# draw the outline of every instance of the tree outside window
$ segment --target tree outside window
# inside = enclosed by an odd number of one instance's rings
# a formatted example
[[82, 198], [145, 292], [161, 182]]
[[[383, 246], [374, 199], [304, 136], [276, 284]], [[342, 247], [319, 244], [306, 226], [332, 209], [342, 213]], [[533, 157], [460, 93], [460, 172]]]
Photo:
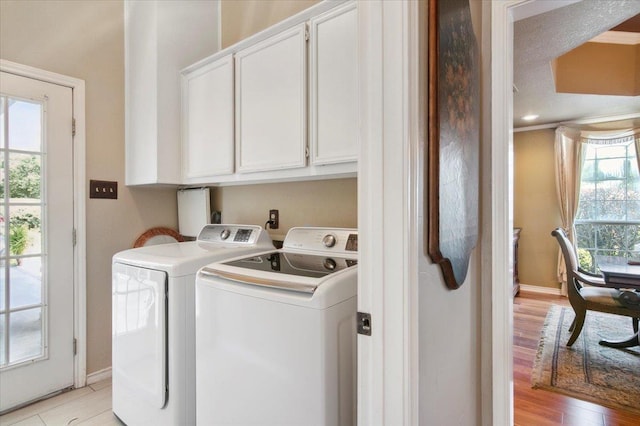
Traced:
[[[41, 171], [40, 155], [19, 154], [12, 157], [9, 163], [9, 199], [16, 200], [40, 200]], [[18, 256], [24, 253], [32, 239], [40, 234], [40, 222], [39, 207], [23, 206], [18, 208], [11, 215], [9, 226], [9, 244], [11, 255]], [[4, 194], [6, 189], [4, 179], [0, 180], [0, 194]], [[0, 169], [4, 170], [5, 166], [3, 160]], [[18, 257], [17, 264], [22, 263]], [[1, 218], [3, 223], [5, 218]]]
[[581, 176], [580, 199], [575, 225], [577, 236], [578, 255], [580, 266], [583, 270], [597, 274], [597, 256], [640, 257], [640, 180], [634, 142], [625, 144], [607, 145], [584, 144], [584, 159]]

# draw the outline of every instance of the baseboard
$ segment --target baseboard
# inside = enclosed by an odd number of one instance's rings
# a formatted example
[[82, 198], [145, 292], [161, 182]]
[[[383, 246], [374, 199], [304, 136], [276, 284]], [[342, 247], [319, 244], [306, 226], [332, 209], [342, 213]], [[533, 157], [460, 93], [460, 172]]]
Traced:
[[112, 369], [113, 368], [109, 367], [87, 375], [87, 385], [89, 385], [111, 378], [112, 374]]
[[561, 289], [559, 288], [544, 287], [540, 286], [523, 284], [521, 282], [520, 287], [520, 291], [528, 292], [533, 293], [553, 295], [561, 296]]

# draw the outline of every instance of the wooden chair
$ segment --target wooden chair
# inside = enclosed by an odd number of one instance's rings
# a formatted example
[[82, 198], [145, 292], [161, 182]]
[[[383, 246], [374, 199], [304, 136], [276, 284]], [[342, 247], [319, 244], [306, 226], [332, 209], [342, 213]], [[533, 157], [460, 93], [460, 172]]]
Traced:
[[575, 318], [569, 329], [572, 333], [566, 346], [570, 346], [576, 341], [583, 327], [587, 311], [589, 310], [609, 313], [631, 317], [634, 333], [637, 333], [640, 315], [640, 309], [625, 306], [620, 300], [621, 291], [617, 289], [606, 287], [603, 278], [587, 274], [579, 270], [579, 266], [575, 249], [573, 245], [562, 228], [558, 228], [552, 231], [551, 235], [555, 237], [560, 245], [566, 266], [567, 274], [568, 295], [570, 303], [575, 313]]

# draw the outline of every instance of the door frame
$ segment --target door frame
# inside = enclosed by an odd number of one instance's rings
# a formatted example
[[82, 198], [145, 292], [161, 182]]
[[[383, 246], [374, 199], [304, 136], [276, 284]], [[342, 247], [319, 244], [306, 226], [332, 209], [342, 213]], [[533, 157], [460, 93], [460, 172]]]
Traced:
[[489, 213], [491, 217], [491, 236], [488, 249], [490, 266], [488, 271], [483, 271], [482, 281], [491, 287], [491, 310], [484, 313], [485, 319], [488, 315], [491, 338], [482, 351], [489, 359], [483, 361], [483, 365], [490, 365], [491, 375], [491, 389], [490, 394], [484, 396], [482, 405], [490, 414], [484, 414], [483, 424], [495, 424], [512, 425], [514, 420], [513, 405], [513, 352], [512, 345], [513, 311], [512, 291], [510, 286], [504, 285], [512, 280], [510, 267], [513, 214], [513, 184], [512, 180], [513, 168], [513, 140], [512, 133], [513, 111], [513, 94], [511, 89], [513, 80], [513, 7], [531, 0], [509, 0], [490, 3], [490, 52], [505, 52], [498, 54], [484, 54], [483, 58], [490, 58], [490, 113], [489, 137], [492, 142], [490, 147], [491, 175], [491, 191], [489, 202]]
[[74, 295], [74, 326], [73, 334], [76, 341], [76, 354], [74, 358], [74, 384], [75, 388], [85, 387], [86, 381], [86, 246], [85, 153], [85, 84], [83, 80], [0, 59], [0, 71], [71, 88], [73, 104], [73, 116], [75, 120], [75, 134], [73, 138], [73, 183], [74, 187], [73, 194], [74, 205], [73, 214], [73, 221], [75, 232], [73, 283]]
[[371, 313], [371, 336], [358, 335], [358, 424], [373, 426], [418, 424], [419, 404], [418, 396], [419, 350], [418, 321], [418, 265], [419, 239], [418, 204], [419, 146], [421, 115], [419, 89], [419, 1], [358, 1], [359, 122], [358, 202], [359, 252], [358, 295], [358, 311]]
[[[490, 201], [490, 210], [492, 215], [491, 260], [491, 272], [486, 274], [492, 286], [491, 307], [491, 348], [482, 348], [491, 352], [492, 393], [483, 403], [484, 408], [491, 407], [491, 415], [482, 420], [490, 419], [488, 424], [513, 424], [514, 419], [513, 358], [512, 336], [513, 330], [513, 299], [511, 287], [503, 284], [512, 281], [512, 269], [513, 187], [513, 171], [514, 167], [513, 152], [513, 62], [514, 22], [523, 19], [577, 2], [582, 0], [567, 0], [552, 2], [545, 2], [538, 0], [507, 0], [490, 2], [490, 9], [490, 51], [505, 53], [484, 55], [491, 58], [490, 72], [491, 86], [490, 92], [491, 104], [490, 109], [491, 165], [492, 191]], [[504, 368], [506, 359], [508, 368]], [[510, 176], [505, 181], [504, 176]]]

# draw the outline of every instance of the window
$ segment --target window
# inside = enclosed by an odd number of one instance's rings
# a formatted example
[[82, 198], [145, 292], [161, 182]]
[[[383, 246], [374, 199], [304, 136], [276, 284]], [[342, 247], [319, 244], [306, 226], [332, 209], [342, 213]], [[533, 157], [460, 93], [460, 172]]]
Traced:
[[577, 244], [580, 267], [586, 271], [597, 273], [597, 256], [640, 257], [640, 182], [634, 142], [624, 144], [606, 145], [584, 144], [583, 149], [584, 161], [581, 175], [580, 198], [575, 225], [577, 236]]
[[43, 117], [43, 103], [1, 95], [0, 100], [0, 339], [0, 368], [46, 356], [43, 334], [44, 327], [43, 314], [46, 304], [42, 274], [43, 259], [42, 216], [44, 205], [42, 197]]

